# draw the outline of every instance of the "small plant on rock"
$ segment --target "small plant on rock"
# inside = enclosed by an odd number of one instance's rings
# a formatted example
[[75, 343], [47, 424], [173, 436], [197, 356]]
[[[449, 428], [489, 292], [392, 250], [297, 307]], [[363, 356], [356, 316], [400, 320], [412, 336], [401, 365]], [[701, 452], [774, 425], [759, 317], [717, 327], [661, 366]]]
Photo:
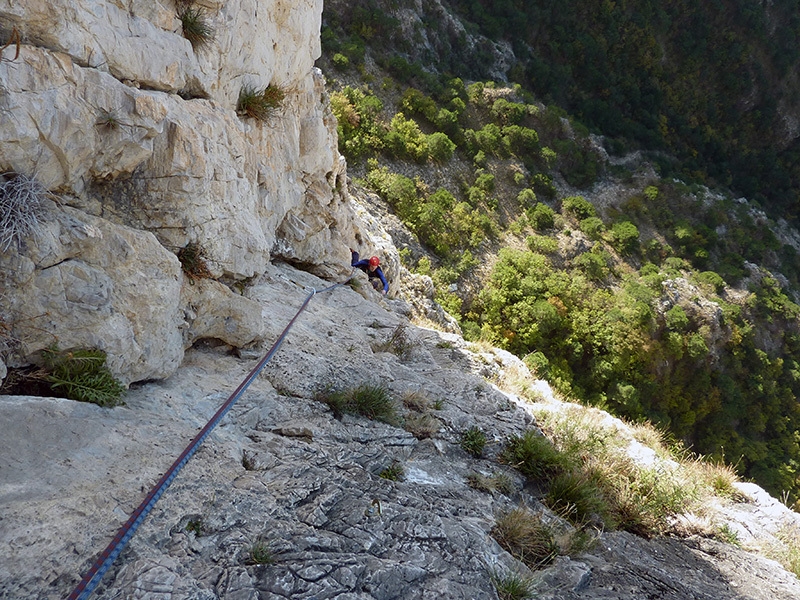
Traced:
[[57, 347], [51, 347], [42, 353], [49, 374], [45, 377], [52, 387], [63, 390], [67, 398], [80, 401], [94, 403], [104, 407], [111, 407], [122, 404], [121, 397], [126, 389], [112, 374], [106, 366], [106, 353], [97, 349], [82, 349], [66, 351], [59, 351]]
[[402, 464], [396, 461], [393, 462], [393, 463], [385, 468], [379, 473], [379, 477], [389, 480], [394, 481], [399, 481], [403, 479], [405, 473]]
[[184, 5], [179, 8], [178, 18], [181, 22], [184, 37], [191, 43], [192, 47], [196, 50], [212, 41], [215, 33], [213, 27], [209, 24], [208, 17], [204, 10], [190, 5]]
[[532, 569], [541, 568], [553, 560], [558, 554], [558, 548], [551, 531], [542, 521], [540, 517], [521, 507], [504, 513], [498, 517], [492, 530], [492, 535], [499, 544], [512, 555]]
[[355, 388], [347, 390], [325, 390], [317, 394], [317, 399], [326, 404], [332, 409], [336, 418], [340, 418], [345, 414], [354, 414], [364, 416], [370, 419], [382, 421], [391, 424], [396, 424], [399, 420], [395, 405], [387, 389], [379, 385], [363, 384]]
[[0, 252], [6, 252], [14, 242], [18, 242], [30, 234], [37, 234], [41, 225], [40, 221], [43, 211], [42, 204], [47, 195], [46, 189], [35, 179], [21, 174], [11, 173], [6, 173], [0, 177]]
[[478, 426], [472, 426], [461, 434], [460, 447], [472, 456], [479, 459], [482, 455], [487, 441], [484, 433]]
[[491, 581], [494, 585], [500, 600], [526, 600], [533, 597], [533, 582], [529, 579], [517, 573], [511, 572], [503, 572], [495, 570], [490, 572]]
[[246, 85], [242, 87], [237, 103], [237, 114], [255, 119], [262, 122], [266, 122], [272, 117], [283, 104], [286, 97], [286, 91], [282, 86], [271, 84], [262, 90], [250, 85]]
[[205, 259], [205, 252], [203, 248], [195, 242], [190, 242], [178, 252], [178, 258], [181, 264], [182, 269], [192, 284], [196, 279], [212, 278], [213, 276], [209, 269]]
[[275, 558], [274, 553], [269, 543], [262, 540], [258, 540], [252, 545], [248, 551], [246, 562], [251, 565], [271, 565], [275, 563]]

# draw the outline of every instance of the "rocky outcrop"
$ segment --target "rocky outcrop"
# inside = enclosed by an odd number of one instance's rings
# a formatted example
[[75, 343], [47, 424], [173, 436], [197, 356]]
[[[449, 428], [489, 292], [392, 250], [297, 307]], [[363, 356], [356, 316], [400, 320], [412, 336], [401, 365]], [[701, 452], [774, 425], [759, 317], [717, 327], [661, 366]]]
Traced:
[[[183, 35], [178, 13], [186, 3], [125, 1], [60, 0], [56, 2], [0, 2], [0, 33], [9, 40], [13, 29], [21, 33], [22, 46], [6, 48], [0, 61], [0, 172], [22, 174], [41, 183], [53, 198], [41, 226], [0, 254], [0, 271], [9, 277], [0, 312], [16, 351], [4, 358], [11, 367], [35, 362], [38, 351], [56, 341], [63, 350], [90, 343], [108, 352], [111, 370], [125, 382], [166, 376], [180, 363], [185, 348], [198, 339], [213, 337], [241, 346], [261, 339], [261, 325], [240, 308], [208, 319], [234, 296], [216, 285], [181, 292], [188, 285], [174, 256], [189, 244], [201, 250], [211, 278], [239, 282], [263, 273], [271, 259], [283, 258], [325, 277], [342, 278], [349, 272], [348, 247], [360, 239], [366, 252], [383, 236], [363, 223], [349, 200], [345, 184], [345, 165], [337, 150], [335, 123], [327, 102], [322, 74], [312, 66], [318, 56], [322, 1], [242, 0], [196, 4], [214, 33], [207, 43], [195, 49]], [[280, 87], [286, 97], [267, 123], [237, 115], [237, 101], [243, 87], [262, 89], [269, 85]], [[381, 248], [389, 263], [399, 264], [393, 247]]]
[[[533, 574], [497, 544], [491, 533], [499, 513], [524, 505], [564, 528], [571, 527], [543, 507], [537, 490], [498, 457], [506, 439], [535, 425], [534, 411], [561, 407], [544, 382], [532, 380], [523, 363], [508, 353], [485, 347], [477, 354], [457, 335], [412, 327], [403, 315], [409, 311], [403, 302], [390, 300], [383, 307], [344, 285], [314, 296], [273, 359], [173, 481], [92, 597], [359, 599], [497, 599], [490, 573]], [[0, 597], [7, 598], [65, 598], [159, 478], [251, 370], [257, 359], [239, 359], [223, 345], [191, 348], [182, 366], [170, 378], [131, 387], [124, 407], [110, 409], [54, 398], [0, 397], [0, 419], [7, 424], [0, 439]], [[565, 554], [534, 575], [535, 597], [556, 600], [638, 600], [642, 598], [730, 600], [790, 600], [800, 595], [800, 581], [775, 563], [741, 548], [699, 536], [646, 539], [622, 532], [605, 532], [586, 550]], [[267, 340], [275, 340], [312, 289], [324, 289], [326, 282], [282, 264], [268, 269], [248, 290], [249, 300], [262, 306]], [[752, 484], [741, 484], [748, 501], [707, 506], [705, 518], [726, 524], [747, 548], [797, 522], [797, 516]], [[316, 396], [327, 388], [348, 389], [365, 383], [385, 385], [405, 420], [405, 428], [347, 414], [339, 420]], [[476, 460], [460, 447], [461, 434], [472, 426], [480, 427], [489, 439], [484, 455]], [[478, 491], [467, 482], [474, 475], [507, 477], [506, 491]], [[527, 385], [539, 404], [529, 404], [510, 391], [514, 383]], [[401, 325], [406, 335], [402, 353], [386, 343]], [[271, 560], [255, 565], [249, 555], [256, 544], [262, 544]], [[386, 467], [402, 465], [405, 475], [396, 480], [380, 476]], [[422, 413], [432, 419], [424, 429], [413, 426]], [[620, 440], [630, 436], [622, 422], [615, 422]]]

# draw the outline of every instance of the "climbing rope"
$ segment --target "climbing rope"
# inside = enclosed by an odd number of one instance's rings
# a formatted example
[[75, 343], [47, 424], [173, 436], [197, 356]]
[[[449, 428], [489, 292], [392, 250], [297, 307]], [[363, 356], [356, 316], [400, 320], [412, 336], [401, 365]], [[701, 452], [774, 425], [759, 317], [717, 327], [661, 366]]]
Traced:
[[84, 575], [80, 582], [70, 595], [67, 600], [86, 600], [97, 586], [118, 557], [158, 500], [209, 434], [242, 395], [277, 351], [295, 322], [316, 294], [330, 291], [349, 282], [353, 274], [343, 282], [332, 285], [321, 290], [313, 289], [268, 352], [252, 370], [211, 419], [190, 443], [183, 452], [151, 490], [139, 506], [131, 515], [127, 522], [120, 528], [108, 546], [98, 557], [94, 564]]

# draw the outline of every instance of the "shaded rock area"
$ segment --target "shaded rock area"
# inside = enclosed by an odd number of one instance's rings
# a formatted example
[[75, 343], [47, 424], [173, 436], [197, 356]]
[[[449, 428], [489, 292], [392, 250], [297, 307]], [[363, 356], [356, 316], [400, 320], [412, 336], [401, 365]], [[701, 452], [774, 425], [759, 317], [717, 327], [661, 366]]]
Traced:
[[[552, 565], [534, 574], [499, 546], [490, 534], [497, 514], [521, 505], [544, 512], [533, 488], [497, 457], [504, 440], [535, 425], [532, 405], [501, 389], [502, 374], [525, 367], [505, 352], [472, 352], [458, 335], [415, 327], [407, 321], [408, 305], [341, 286], [314, 296], [275, 356], [171, 484], [95, 592], [96, 598], [223, 599], [497, 599], [490, 571], [507, 571], [535, 577], [537, 599], [787, 599], [800, 597], [800, 581], [777, 564], [728, 544], [700, 537], [645, 539], [621, 532], [601, 533], [597, 545], [579, 554], [559, 557]], [[0, 397], [0, 555], [0, 599], [65, 598], [159, 478], [251, 370], [312, 291], [331, 284], [283, 265], [273, 265], [244, 292], [249, 300], [262, 306], [265, 345], [236, 353], [227, 344], [204, 342], [187, 351], [183, 365], [168, 379], [131, 386], [124, 407], [108, 409], [56, 398]], [[327, 405], [314, 398], [325, 388], [348, 389], [364, 383], [386, 385], [405, 419], [405, 428], [350, 415], [336, 419]], [[753, 533], [797, 516], [752, 485], [743, 489], [751, 500], [719, 508], [725, 521]], [[508, 493], [476, 491], [466, 483], [471, 473], [506, 475], [511, 483]], [[488, 443], [482, 459], [471, 458], [459, 445], [461, 433], [474, 425], [486, 431]], [[423, 436], [410, 425], [423, 414], [433, 420]], [[392, 465], [401, 465], [405, 475], [394, 481], [381, 476]], [[269, 559], [255, 565], [250, 552], [260, 544]], [[403, 345], [388, 343], [400, 332]]]

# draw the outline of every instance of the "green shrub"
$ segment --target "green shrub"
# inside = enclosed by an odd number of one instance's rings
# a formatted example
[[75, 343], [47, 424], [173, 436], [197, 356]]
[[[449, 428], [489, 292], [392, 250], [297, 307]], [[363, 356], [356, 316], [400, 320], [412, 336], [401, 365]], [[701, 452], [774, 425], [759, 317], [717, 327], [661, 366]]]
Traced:
[[589, 217], [580, 221], [579, 226], [580, 230], [592, 240], [600, 240], [605, 229], [605, 225], [601, 219], [597, 217]]
[[332, 61], [335, 68], [340, 71], [345, 71], [349, 69], [350, 63], [349, 59], [346, 55], [337, 52], [333, 54]]
[[436, 132], [427, 136], [426, 140], [428, 148], [428, 153], [431, 159], [439, 163], [443, 163], [449, 161], [452, 157], [456, 148], [456, 144], [444, 133]]
[[596, 216], [596, 211], [594, 206], [582, 196], [573, 196], [562, 199], [562, 211], [573, 216], [578, 219], [581, 220]]
[[460, 444], [461, 448], [475, 458], [480, 458], [482, 455], [487, 441], [485, 433], [478, 426], [473, 426], [461, 433]]
[[528, 216], [532, 226], [537, 230], [553, 229], [555, 222], [555, 213], [550, 207], [542, 203], [538, 203], [533, 209], [529, 211]]
[[261, 122], [266, 122], [271, 119], [282, 106], [286, 97], [286, 93], [285, 89], [277, 85], [271, 84], [265, 88], [260, 90], [254, 86], [250, 85], [246, 85], [241, 88], [237, 104], [237, 114], [241, 116], [253, 118]]
[[608, 233], [607, 238], [609, 242], [616, 250], [622, 254], [630, 254], [638, 250], [639, 244], [639, 230], [633, 223], [626, 221], [613, 224], [611, 229]]
[[399, 158], [409, 158], [417, 162], [424, 162], [428, 159], [429, 151], [427, 137], [421, 130], [418, 124], [412, 119], [408, 119], [401, 113], [396, 113], [392, 119], [384, 139], [386, 147], [393, 155]]
[[385, 127], [380, 117], [384, 105], [381, 100], [367, 91], [347, 86], [340, 91], [334, 92], [330, 96], [331, 109], [337, 120], [337, 130], [340, 150], [349, 161], [355, 162], [362, 158], [382, 149], [384, 145]]
[[93, 403], [105, 407], [112, 407], [122, 404], [121, 397], [125, 391], [125, 387], [113, 376], [106, 366], [106, 353], [98, 349], [84, 349], [61, 351], [55, 346], [43, 351], [43, 357], [48, 374], [46, 378], [53, 388], [62, 389], [66, 397], [74, 400]]

